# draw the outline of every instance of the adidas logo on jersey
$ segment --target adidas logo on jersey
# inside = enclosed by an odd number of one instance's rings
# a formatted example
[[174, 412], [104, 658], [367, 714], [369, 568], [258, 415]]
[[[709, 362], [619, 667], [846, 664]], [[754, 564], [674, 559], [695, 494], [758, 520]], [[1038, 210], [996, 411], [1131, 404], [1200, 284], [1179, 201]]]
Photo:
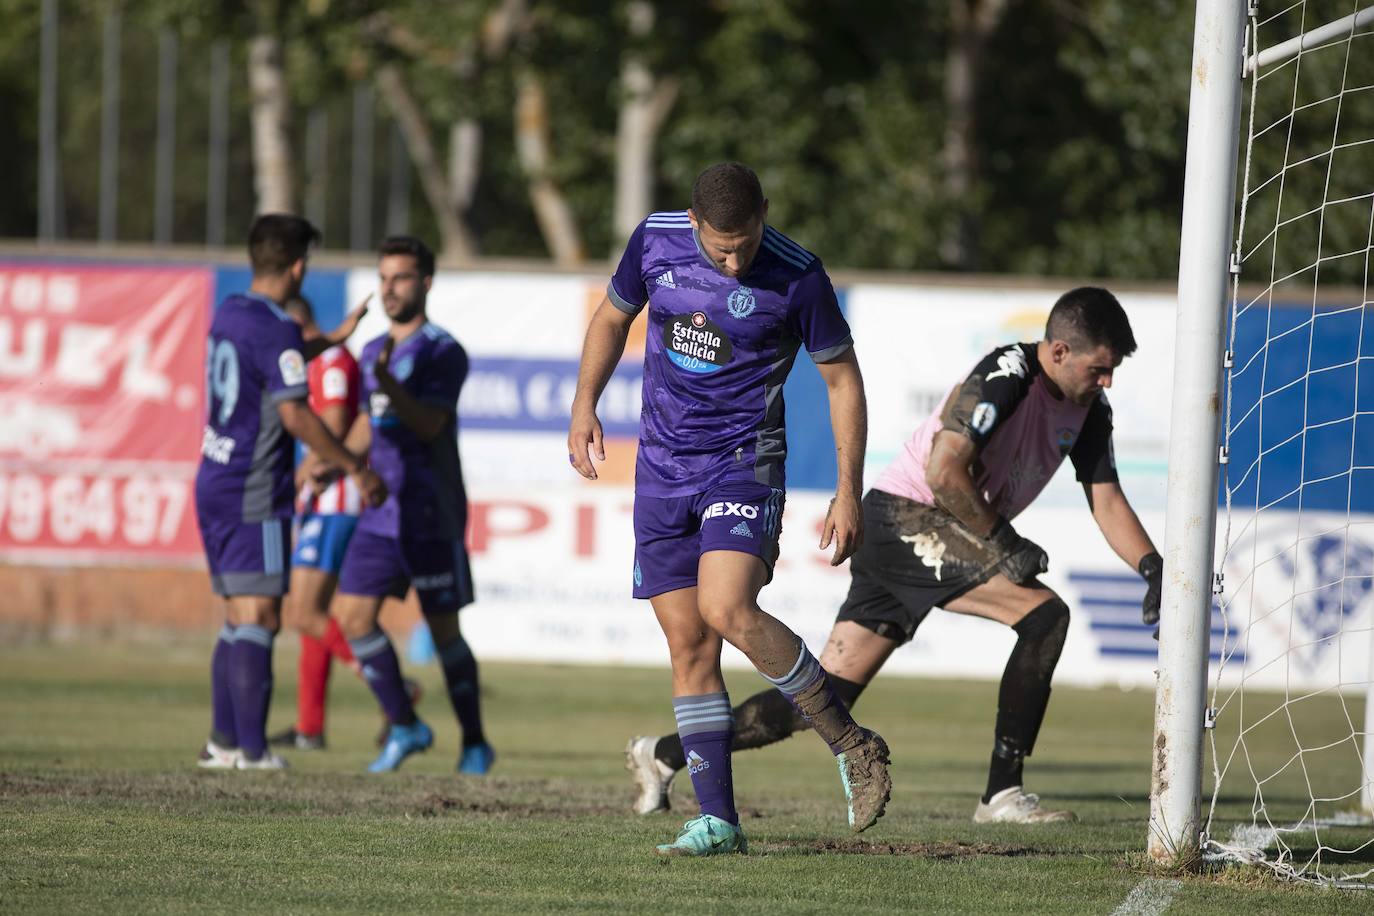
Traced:
[[709, 769], [709, 762], [706, 761], [694, 750], [688, 753], [686, 760], [690, 774], [695, 775], [699, 772], [704, 770]]
[[730, 533], [736, 535], [747, 537], [752, 539], [753, 535], [751, 531], [745, 522], [741, 521], [735, 527], [731, 529]]
[[669, 270], [657, 277], [655, 282], [659, 285], [669, 289], [676, 289], [676, 285], [671, 270]]

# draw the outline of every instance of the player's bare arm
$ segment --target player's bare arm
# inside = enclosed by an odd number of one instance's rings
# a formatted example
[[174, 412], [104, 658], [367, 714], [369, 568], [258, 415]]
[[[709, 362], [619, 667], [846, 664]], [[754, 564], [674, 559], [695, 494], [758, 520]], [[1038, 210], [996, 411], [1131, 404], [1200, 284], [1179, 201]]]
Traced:
[[377, 357], [373, 369], [379, 388], [388, 398], [397, 416], [421, 441], [431, 442], [452, 427], [453, 415], [451, 411], [420, 402], [390, 373], [389, 364], [396, 340], [388, 337]]
[[598, 479], [591, 457], [605, 461], [602, 427], [596, 415], [596, 405], [623, 353], [634, 316], [623, 312], [605, 296], [591, 319], [584, 342], [576, 391], [572, 407], [568, 441], [568, 451], [571, 464], [585, 479]]
[[1142, 621], [1148, 625], [1157, 624], [1162, 594], [1163, 562], [1154, 544], [1140, 522], [1119, 484], [1115, 482], [1084, 484], [1085, 493], [1094, 518], [1108, 543], [1121, 559], [1144, 578], [1147, 584], [1147, 592], [1142, 605]]
[[378, 505], [386, 499], [386, 487], [380, 478], [367, 467], [364, 460], [346, 449], [302, 399], [281, 401], [277, 406], [283, 426], [289, 434], [303, 442], [312, 451], [331, 464], [343, 469], [354, 478], [364, 501], [367, 505]]
[[972, 471], [972, 464], [977, 457], [978, 445], [968, 437], [950, 430], [941, 430], [935, 435], [927, 470], [927, 480], [937, 504], [951, 514], [973, 532], [988, 541], [1001, 557], [998, 570], [1015, 584], [1028, 584], [1048, 568], [1048, 555], [1039, 545], [1019, 535], [1008, 520], [998, 515], [978, 490]]
[[988, 537], [1000, 519], [978, 490], [971, 469], [978, 453], [978, 446], [966, 436], [947, 430], [942, 430], [935, 435], [927, 469], [927, 481], [939, 507], [947, 511], [974, 533], [984, 537]]
[[831, 565], [838, 566], [851, 556], [863, 541], [863, 524], [860, 504], [867, 433], [867, 406], [862, 376], [854, 349], [850, 348], [835, 360], [816, 365], [827, 387], [837, 458], [837, 489], [826, 516], [819, 547], [824, 550], [834, 543]]
[[343, 344], [351, 336], [366, 313], [373, 294], [368, 294], [361, 303], [348, 313], [338, 327], [332, 331], [304, 341], [303, 356], [307, 361], [312, 360], [330, 348]]

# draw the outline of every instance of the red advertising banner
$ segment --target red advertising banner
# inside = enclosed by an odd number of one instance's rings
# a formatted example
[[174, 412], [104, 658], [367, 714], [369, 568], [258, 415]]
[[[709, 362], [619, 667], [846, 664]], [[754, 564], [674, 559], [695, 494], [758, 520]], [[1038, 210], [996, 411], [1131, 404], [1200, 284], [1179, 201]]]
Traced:
[[193, 490], [204, 414], [204, 349], [209, 320], [212, 274], [207, 269], [71, 266], [59, 264], [0, 264], [0, 558], [15, 561], [71, 563], [196, 561], [202, 553], [194, 519]]

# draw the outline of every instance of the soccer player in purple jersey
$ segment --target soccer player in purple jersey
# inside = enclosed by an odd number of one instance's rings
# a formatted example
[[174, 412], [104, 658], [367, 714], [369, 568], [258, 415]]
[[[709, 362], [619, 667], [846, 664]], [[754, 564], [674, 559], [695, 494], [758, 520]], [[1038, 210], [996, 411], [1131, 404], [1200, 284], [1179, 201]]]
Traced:
[[367, 452], [371, 465], [386, 483], [390, 494], [384, 503], [365, 508], [347, 548], [331, 612], [347, 637], [367, 681], [392, 724], [380, 756], [368, 767], [371, 772], [395, 771], [407, 756], [428, 749], [434, 740], [430, 727], [416, 716], [393, 646], [376, 622], [385, 596], [402, 597], [413, 585], [437, 649], [453, 709], [462, 731], [461, 773], [480, 775], [490, 771], [495, 755], [482, 730], [477, 661], [460, 630], [458, 612], [474, 598], [465, 540], [467, 504], [457, 446], [457, 401], [469, 368], [465, 350], [452, 336], [427, 320], [426, 302], [435, 271], [434, 253], [418, 239], [397, 235], [381, 243], [378, 269], [383, 307], [390, 322], [389, 331], [364, 345], [359, 361], [362, 371], [361, 411], [346, 440], [350, 448]]
[[782, 388], [799, 348], [805, 345], [827, 385], [838, 458], [838, 488], [824, 524], [821, 547], [835, 546], [832, 563], [842, 563], [863, 539], [859, 500], [866, 429], [864, 389], [849, 330], [820, 260], [765, 223], [767, 204], [755, 173], [737, 162], [707, 168], [694, 183], [691, 210], [652, 214], [635, 230], [586, 334], [568, 439], [570, 461], [585, 478], [597, 478], [592, 456], [605, 460], [596, 403], [623, 351], [630, 324], [647, 305], [648, 329], [635, 490], [633, 596], [649, 599], [668, 642], [673, 674], [673, 706], [702, 815], [687, 822], [676, 842], [657, 847], [660, 854], [696, 856], [747, 850], [734, 801], [731, 769], [732, 715], [720, 669], [722, 639], [739, 649], [807, 718], [836, 755], [854, 831], [863, 831], [882, 815], [890, 793], [887, 746], [880, 737], [856, 724], [800, 638], [757, 605], [758, 592], [772, 577], [783, 511], [785, 442]]
[[[1068, 630], [1069, 606], [1036, 578], [1049, 564], [1044, 550], [1016, 533], [1010, 522], [1038, 496], [1065, 458], [1071, 459], [1094, 518], [1113, 550], [1146, 580], [1142, 621], [1158, 623], [1163, 562], [1119, 486], [1112, 448], [1112, 416], [1105, 394], [1121, 361], [1137, 348], [1126, 314], [1109, 291], [1082, 287], [1063, 295], [1051, 311], [1043, 341], [1003, 346], [986, 355], [917, 431], [863, 499], [866, 538], [851, 562], [851, 585], [820, 661], [840, 697], [851, 705], [896, 649], [910, 640], [932, 607], [991, 619], [1012, 627], [1018, 636], [1002, 678], [987, 787], [973, 814], [977, 822], [1047, 823], [1075, 820], [1070, 811], [1041, 808], [1038, 797], [1023, 790], [1023, 762], [1033, 749], [1048, 704], [1051, 680]], [[641, 814], [667, 809], [669, 783], [686, 762], [678, 735], [633, 739], [630, 765], [640, 792], [634, 809]], [[748, 726], [736, 734], [736, 750], [769, 745], [807, 727], [777, 691], [765, 691], [743, 702], [734, 715]]]
[[386, 487], [358, 456], [345, 449], [307, 405], [306, 360], [308, 353], [299, 327], [280, 307], [299, 293], [310, 247], [319, 240], [319, 232], [306, 220], [285, 214], [260, 215], [249, 231], [249, 252], [253, 276], [248, 292], [227, 297], [214, 314], [207, 346], [207, 418], [196, 482], [196, 510], [214, 591], [225, 599], [226, 619], [212, 657], [213, 724], [211, 734], [200, 755], [199, 766], [220, 769], [282, 769], [286, 762], [267, 750], [265, 727], [272, 686], [271, 651], [289, 575], [290, 526], [294, 499], [293, 438], [297, 438], [353, 478], [365, 502], [380, 502]]

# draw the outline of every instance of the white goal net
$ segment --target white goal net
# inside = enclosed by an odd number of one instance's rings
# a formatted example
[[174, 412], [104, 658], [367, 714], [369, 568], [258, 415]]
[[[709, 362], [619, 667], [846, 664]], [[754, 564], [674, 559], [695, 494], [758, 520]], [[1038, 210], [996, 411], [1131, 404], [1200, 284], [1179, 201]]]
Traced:
[[1374, 244], [1374, 12], [1348, 0], [1250, 4], [1240, 153], [1241, 181], [1227, 340], [1216, 599], [1225, 627], [1211, 637], [1223, 660], [1212, 671], [1210, 710], [1210, 806], [1204, 797], [1203, 851], [1211, 858], [1263, 864], [1285, 878], [1374, 889], [1374, 738], [1374, 713], [1367, 702], [1374, 669], [1374, 316], [1367, 315]]

